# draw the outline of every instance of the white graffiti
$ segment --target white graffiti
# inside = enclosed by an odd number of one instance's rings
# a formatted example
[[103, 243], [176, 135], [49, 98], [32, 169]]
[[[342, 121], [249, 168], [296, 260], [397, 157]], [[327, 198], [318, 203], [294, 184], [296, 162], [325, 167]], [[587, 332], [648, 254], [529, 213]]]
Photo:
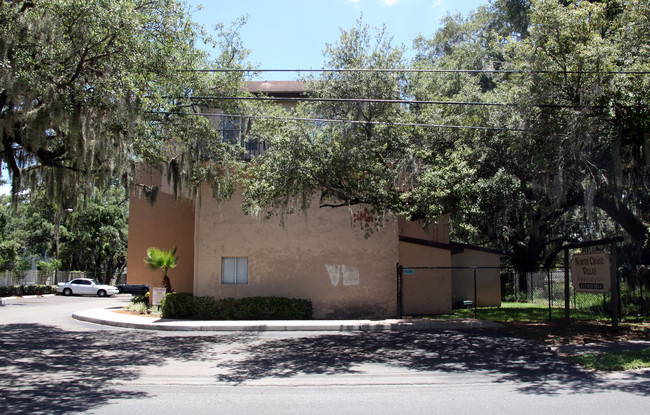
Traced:
[[338, 286], [341, 274], [341, 265], [334, 265], [326, 264], [326, 268], [330, 278], [331, 282], [334, 287]]
[[359, 285], [360, 281], [359, 271], [357, 267], [345, 265], [346, 264], [326, 264], [326, 269], [329, 275], [331, 283], [334, 287], [338, 286], [342, 276], [343, 286], [352, 286]]

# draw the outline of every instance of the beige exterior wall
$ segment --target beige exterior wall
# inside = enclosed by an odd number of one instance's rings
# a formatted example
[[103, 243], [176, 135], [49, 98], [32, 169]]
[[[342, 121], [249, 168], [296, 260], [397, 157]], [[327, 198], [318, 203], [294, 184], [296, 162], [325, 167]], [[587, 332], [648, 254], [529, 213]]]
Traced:
[[144, 261], [148, 247], [155, 247], [163, 249], [170, 249], [177, 245], [178, 266], [168, 272], [172, 287], [177, 292], [193, 292], [194, 244], [194, 209], [192, 201], [185, 199], [174, 200], [173, 196], [167, 193], [159, 192], [156, 205], [152, 206], [144, 199], [133, 193], [130, 198], [129, 225], [129, 235], [127, 253], [127, 281], [131, 284], [148, 284], [152, 287], [157, 286], [162, 286], [162, 272], [149, 269]]
[[[500, 269], [479, 269], [476, 270], [477, 274], [476, 283], [476, 300], [477, 306], [501, 306], [501, 294]], [[499, 267], [501, 256], [500, 254], [465, 248], [464, 252], [451, 255], [452, 267]], [[452, 284], [453, 302], [468, 300], [474, 301], [474, 271], [471, 269], [452, 269]]]
[[[394, 222], [366, 239], [362, 230], [352, 228], [349, 211], [343, 208], [319, 208], [313, 205], [305, 215], [288, 217], [284, 228], [280, 227], [278, 217], [264, 222], [244, 215], [241, 208], [242, 196], [236, 193], [232, 199], [218, 203], [212, 199], [204, 198], [196, 215], [195, 232], [196, 251], [194, 291], [197, 296], [213, 296], [217, 298], [260, 296], [279, 296], [312, 300], [315, 318], [383, 318], [396, 316], [396, 278], [395, 269], [398, 256], [398, 238]], [[248, 284], [221, 284], [221, 265], [223, 257], [248, 257]]]
[[403, 299], [402, 306], [403, 315], [443, 314], [451, 312], [452, 308], [451, 293], [451, 270], [447, 268], [451, 266], [451, 255], [449, 250], [405, 242], [399, 242], [399, 261], [401, 265], [409, 267], [447, 267], [446, 269], [433, 269], [415, 270], [413, 275], [403, 275], [402, 294]]

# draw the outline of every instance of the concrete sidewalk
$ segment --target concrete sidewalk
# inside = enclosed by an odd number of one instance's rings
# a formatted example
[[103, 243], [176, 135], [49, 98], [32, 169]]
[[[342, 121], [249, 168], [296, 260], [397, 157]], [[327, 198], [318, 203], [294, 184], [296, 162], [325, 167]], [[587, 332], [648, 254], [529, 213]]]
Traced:
[[127, 328], [150, 330], [183, 331], [370, 331], [425, 330], [450, 330], [487, 328], [491, 329], [503, 327], [498, 323], [469, 319], [441, 320], [417, 319], [358, 320], [299, 320], [277, 321], [205, 321], [166, 319], [129, 314], [119, 313], [120, 307], [92, 309], [73, 313], [73, 318], [82, 321], [111, 326]]

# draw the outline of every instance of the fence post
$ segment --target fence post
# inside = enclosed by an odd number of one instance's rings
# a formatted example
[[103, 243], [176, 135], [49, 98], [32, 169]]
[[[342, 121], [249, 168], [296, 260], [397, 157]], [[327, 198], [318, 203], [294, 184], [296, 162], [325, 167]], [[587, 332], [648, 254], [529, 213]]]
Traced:
[[549, 314], [549, 321], [552, 321], [552, 302], [551, 279], [550, 268], [547, 268], [547, 272], [548, 290], [548, 294]]
[[403, 316], [403, 309], [402, 288], [402, 281], [403, 267], [397, 262], [397, 318], [401, 319]]
[[473, 267], [474, 285], [474, 318], [477, 319], [477, 267]]
[[612, 299], [611, 303], [612, 313], [612, 327], [615, 332], [619, 331], [618, 330], [619, 308], [619, 289], [618, 285], [619, 281], [618, 277], [617, 268], [616, 241], [610, 244], [610, 256], [611, 278], [611, 295]]
[[564, 248], [564, 268], [565, 276], [564, 280], [565, 292], [565, 323], [569, 325], [570, 319], [570, 292], [569, 269], [569, 257], [568, 248]]

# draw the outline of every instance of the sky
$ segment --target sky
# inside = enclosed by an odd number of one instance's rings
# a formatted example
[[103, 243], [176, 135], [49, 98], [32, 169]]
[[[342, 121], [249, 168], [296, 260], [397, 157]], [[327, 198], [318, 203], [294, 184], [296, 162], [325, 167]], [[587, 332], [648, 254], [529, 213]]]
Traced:
[[[240, 31], [244, 46], [251, 51], [248, 59], [261, 69], [322, 69], [324, 62], [322, 52], [327, 43], [337, 43], [341, 29], [349, 30], [361, 16], [364, 23], [372, 27], [385, 26], [395, 45], [403, 44], [409, 49], [415, 37], [421, 35], [431, 38], [439, 26], [441, 17], [451, 14], [460, 13], [464, 15], [482, 5], [489, 4], [487, 0], [229, 0], [184, 0], [195, 9], [192, 13], [193, 19], [211, 30], [217, 22], [227, 24], [243, 16], [248, 16], [248, 22]], [[258, 80], [292, 80], [297, 78], [297, 74], [281, 72], [263, 74]], [[203, 5], [203, 10], [196, 11], [197, 5]]]
[[[341, 29], [349, 30], [361, 16], [364, 23], [372, 27], [386, 26], [387, 33], [392, 36], [395, 45], [403, 44], [409, 49], [417, 35], [432, 37], [439, 26], [441, 17], [451, 14], [459, 13], [466, 15], [480, 6], [488, 4], [488, 0], [185, 0], [192, 9], [192, 19], [211, 30], [217, 22], [227, 24], [243, 16], [248, 16], [247, 24], [241, 28], [240, 33], [244, 46], [251, 51], [249, 61], [263, 69], [318, 69], [324, 66], [323, 50], [327, 43], [337, 43]], [[257, 80], [296, 80], [299, 74], [290, 72], [260, 74]], [[4, 184], [0, 189], [0, 194], [8, 194], [9, 186]], [[2, 179], [8, 179], [6, 169], [2, 173]], [[202, 5], [203, 9], [198, 11], [198, 5]]]

